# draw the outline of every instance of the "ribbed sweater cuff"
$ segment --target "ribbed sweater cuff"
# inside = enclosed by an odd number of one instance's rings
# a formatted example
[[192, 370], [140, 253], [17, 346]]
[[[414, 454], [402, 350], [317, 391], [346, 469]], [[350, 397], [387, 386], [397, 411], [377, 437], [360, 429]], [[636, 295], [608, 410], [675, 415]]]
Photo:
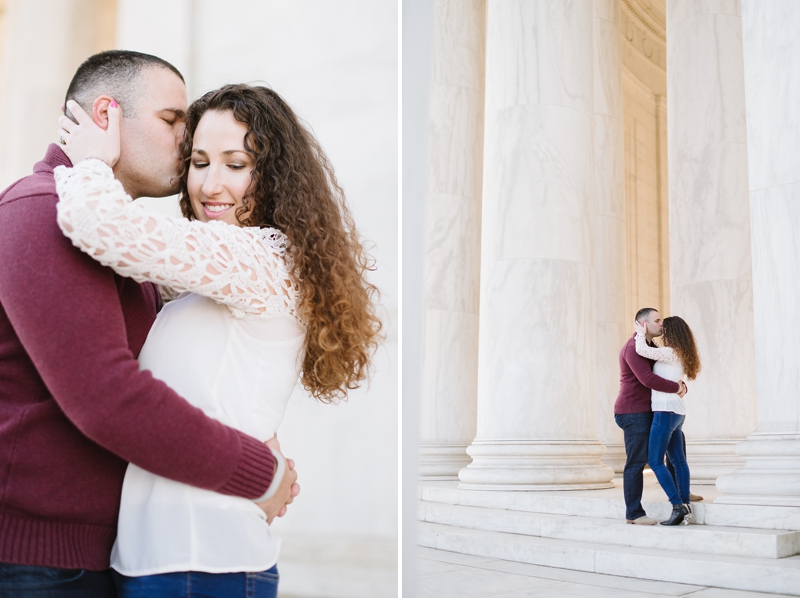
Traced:
[[238, 432], [241, 445], [241, 450], [236, 468], [232, 476], [222, 487], [217, 490], [219, 493], [253, 499], [264, 495], [270, 485], [274, 474], [275, 460], [269, 448], [264, 444], [243, 433]]

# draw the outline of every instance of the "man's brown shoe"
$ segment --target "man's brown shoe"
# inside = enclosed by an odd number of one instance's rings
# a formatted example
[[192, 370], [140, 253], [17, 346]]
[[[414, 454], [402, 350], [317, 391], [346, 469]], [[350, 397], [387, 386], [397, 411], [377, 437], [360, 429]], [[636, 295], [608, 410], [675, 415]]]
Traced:
[[690, 502], [698, 502], [703, 501], [703, 497], [701, 496], [690, 493], [689, 498], [690, 496]]
[[657, 522], [653, 519], [647, 516], [643, 516], [634, 520], [626, 520], [626, 524], [643, 525], [655, 525]]

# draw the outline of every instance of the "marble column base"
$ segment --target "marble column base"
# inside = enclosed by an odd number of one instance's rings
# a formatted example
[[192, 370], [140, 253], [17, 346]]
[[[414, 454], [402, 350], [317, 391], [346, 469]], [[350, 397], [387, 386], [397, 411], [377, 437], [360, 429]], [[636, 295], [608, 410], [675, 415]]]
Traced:
[[458, 472], [469, 464], [471, 460], [466, 451], [468, 444], [446, 443], [434, 443], [426, 444], [420, 444], [418, 468], [420, 479], [431, 480], [453, 480], [458, 479]]
[[623, 473], [624, 468], [626, 461], [626, 453], [624, 444], [606, 444], [606, 452], [601, 459], [602, 463], [613, 469], [615, 473], [619, 474]]
[[737, 453], [746, 459], [745, 467], [717, 478], [716, 487], [724, 495], [717, 498], [714, 502], [724, 504], [787, 506], [800, 507], [800, 434], [776, 434], [754, 433], [736, 447]]
[[691, 474], [691, 484], [713, 485], [720, 476], [734, 472], [745, 465], [745, 460], [736, 453], [736, 445], [744, 439], [739, 440], [722, 440], [716, 441], [712, 440], [687, 443], [687, 458]]
[[597, 441], [520, 441], [487, 440], [473, 442], [466, 451], [473, 459], [472, 463], [459, 471], [460, 489], [527, 491], [596, 489], [611, 488], [614, 475], [613, 469], [603, 464], [600, 459], [606, 451], [605, 447]]

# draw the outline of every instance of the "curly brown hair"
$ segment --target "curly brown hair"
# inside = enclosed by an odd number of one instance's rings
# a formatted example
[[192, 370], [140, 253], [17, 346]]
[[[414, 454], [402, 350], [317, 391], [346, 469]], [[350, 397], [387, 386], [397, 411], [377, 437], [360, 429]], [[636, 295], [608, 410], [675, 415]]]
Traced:
[[366, 272], [371, 269], [372, 259], [365, 250], [331, 165], [318, 142], [279, 95], [267, 87], [235, 84], [207, 93], [191, 104], [187, 112], [185, 136], [180, 146], [182, 165], [180, 181], [180, 205], [185, 218], [195, 219], [188, 195], [187, 182], [193, 136], [200, 120], [206, 111], [231, 112], [234, 118], [247, 126], [243, 147], [254, 157], [255, 165], [251, 173], [251, 185], [235, 215], [242, 226], [272, 227], [283, 231], [289, 242], [287, 265], [300, 293], [299, 314], [307, 326], [301, 380], [304, 388], [320, 401], [330, 403], [347, 397], [347, 391], [356, 388], [370, 375], [372, 357], [381, 336], [382, 324], [377, 316], [374, 301], [378, 290], [366, 279]]
[[671, 347], [676, 353], [689, 380], [694, 380], [701, 369], [701, 364], [695, 341], [692, 333], [689, 327], [684, 320], [677, 316], [671, 316], [663, 319], [663, 331], [662, 335], [665, 346]]

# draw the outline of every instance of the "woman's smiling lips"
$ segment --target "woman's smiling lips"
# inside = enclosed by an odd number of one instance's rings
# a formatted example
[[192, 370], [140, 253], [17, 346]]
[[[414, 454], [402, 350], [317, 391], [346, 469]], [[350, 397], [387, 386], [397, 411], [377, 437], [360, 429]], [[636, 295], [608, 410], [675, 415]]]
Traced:
[[219, 202], [203, 202], [202, 204], [205, 215], [209, 218], [218, 218], [224, 215], [230, 209], [234, 206], [234, 204]]

